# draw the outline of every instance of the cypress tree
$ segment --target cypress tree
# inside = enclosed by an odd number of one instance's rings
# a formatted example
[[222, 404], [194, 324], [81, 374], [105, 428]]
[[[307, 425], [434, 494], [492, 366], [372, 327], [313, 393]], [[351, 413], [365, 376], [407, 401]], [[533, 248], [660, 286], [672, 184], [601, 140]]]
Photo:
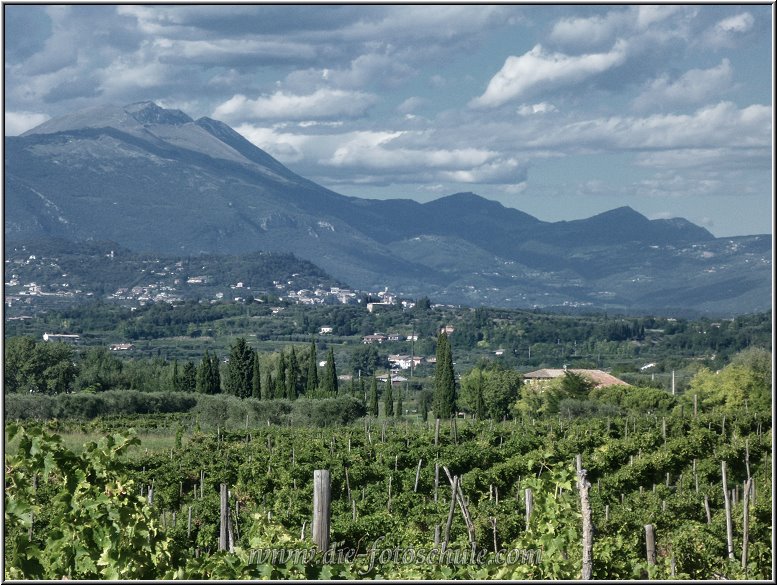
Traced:
[[456, 397], [455, 392], [455, 380], [453, 366], [452, 354], [447, 336], [443, 331], [438, 337], [437, 354], [437, 359], [435, 371], [435, 393], [434, 408], [436, 416], [442, 419], [447, 419], [454, 415], [456, 409], [455, 402]]
[[299, 367], [294, 348], [292, 345], [289, 357], [286, 380], [286, 398], [290, 400], [296, 399], [298, 394], [299, 376]]
[[207, 348], [206, 351], [197, 370], [196, 377], [196, 392], [203, 394], [210, 394], [211, 382], [212, 375], [211, 370], [212, 364]]
[[360, 377], [359, 380], [359, 399], [362, 405], [366, 405], [367, 399], [367, 397], [365, 387], [364, 379]]
[[333, 348], [330, 347], [323, 379], [322, 386], [323, 391], [326, 396], [336, 396], [338, 392], [338, 383]]
[[211, 359], [211, 366], [210, 370], [211, 378], [208, 393], [212, 394], [216, 394], [221, 393], [221, 386], [220, 363], [218, 356], [214, 353]]
[[276, 370], [274, 386], [274, 397], [277, 399], [281, 399], [285, 397], [286, 393], [286, 367], [285, 356], [281, 350], [278, 360]]
[[177, 359], [174, 359], [173, 364], [171, 378], [171, 390], [175, 392], [181, 391], [181, 378], [179, 372]]
[[384, 396], [384, 413], [386, 417], [394, 416], [394, 406], [392, 388], [391, 374], [389, 370], [387, 381], [387, 385], [386, 390]]
[[377, 380], [373, 374], [371, 385], [368, 404], [368, 412], [370, 416], [377, 417], [378, 415], [378, 401]]
[[196, 367], [194, 363], [188, 360], [184, 365], [180, 383], [180, 390], [186, 392], [194, 392], [196, 388]]
[[258, 399], [262, 399], [261, 378], [260, 366], [258, 352], [254, 352], [254, 356], [252, 378], [252, 397]]
[[315, 342], [311, 340], [311, 344], [308, 362], [306, 385], [306, 394], [311, 395], [318, 389], [318, 371], [316, 349]]
[[228, 393], [242, 398], [252, 395], [253, 366], [254, 354], [253, 349], [249, 346], [244, 338], [238, 338], [231, 348], [230, 353], [229, 361], [227, 365], [227, 378], [225, 382], [225, 388]]
[[478, 370], [478, 380], [476, 392], [476, 396], [475, 413], [478, 420], [483, 420], [486, 414], [485, 407], [485, 403], [483, 393], [483, 377], [482, 370]]

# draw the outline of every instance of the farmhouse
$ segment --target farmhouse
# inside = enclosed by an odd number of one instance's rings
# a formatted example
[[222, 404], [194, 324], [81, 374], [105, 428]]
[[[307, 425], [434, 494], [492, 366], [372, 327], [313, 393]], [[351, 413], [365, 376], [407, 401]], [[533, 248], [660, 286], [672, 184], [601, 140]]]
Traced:
[[593, 382], [597, 388], [615, 385], [629, 385], [624, 381], [601, 370], [595, 369], [579, 369], [553, 368], [547, 368], [526, 373], [523, 376], [526, 382], [532, 384], [540, 384], [547, 381], [561, 377], [568, 371], [582, 376], [587, 378]]

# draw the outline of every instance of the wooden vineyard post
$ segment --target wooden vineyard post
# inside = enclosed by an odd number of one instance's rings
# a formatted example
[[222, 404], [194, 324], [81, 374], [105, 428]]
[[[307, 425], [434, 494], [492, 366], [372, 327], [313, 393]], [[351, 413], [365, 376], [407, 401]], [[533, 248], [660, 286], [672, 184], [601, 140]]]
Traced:
[[414, 494], [415, 492], [416, 494], [420, 476], [420, 471], [422, 463], [422, 459], [419, 459], [419, 461], [417, 467], [414, 486]]
[[331, 489], [330, 478], [330, 474], [328, 470], [314, 470], [313, 518], [312, 535], [313, 541], [319, 551], [325, 551], [329, 548], [330, 528]]
[[233, 523], [229, 511], [229, 502], [232, 498], [231, 491], [227, 490], [227, 517], [226, 521], [227, 527], [227, 549], [230, 553], [234, 552], [234, 546], [235, 538], [233, 528]]
[[593, 535], [593, 531], [591, 519], [591, 508], [589, 498], [589, 493], [590, 484], [586, 478], [586, 470], [582, 468], [582, 454], [576, 455], [576, 464], [578, 479], [578, 488], [580, 496], [582, 519], [582, 566], [581, 579], [586, 580], [590, 580], [592, 576], [593, 562], [592, 557]]
[[436, 448], [438, 445], [439, 435], [440, 423], [440, 419], [436, 417], [435, 424], [435, 433], [434, 444]]
[[192, 506], [188, 507], [187, 529], [187, 539], [191, 539], [191, 532], [192, 510]]
[[646, 556], [648, 564], [653, 567], [656, 563], [655, 533], [653, 524], [648, 524], [644, 526], [645, 530], [646, 540]]
[[711, 524], [712, 523], [710, 506], [709, 505], [709, 499], [708, 495], [705, 494], [704, 499], [704, 503], [705, 511], [707, 519], [707, 524]]
[[525, 488], [525, 511], [526, 529], [528, 532], [533, 503], [533, 497], [531, 488]]
[[726, 519], [726, 532], [728, 557], [732, 560], [734, 560], [733, 542], [733, 528], [731, 512], [731, 508], [730, 495], [727, 488], [727, 466], [726, 461], [721, 461], [722, 476], [722, 480], [724, 496], [724, 500]]
[[435, 462], [435, 466], [434, 489], [434, 502], [436, 503], [438, 501], [438, 497], [439, 475], [439, 464]]
[[743, 502], [743, 540], [742, 549], [741, 568], [746, 571], [747, 567], [748, 548], [749, 530], [749, 502], [750, 498], [749, 495], [752, 479], [748, 478], [745, 483]]
[[220, 526], [218, 551], [227, 551], [227, 542], [228, 538], [227, 533], [228, 503], [227, 485], [224, 483], [220, 483]]
[[390, 514], [391, 510], [391, 490], [392, 480], [393, 476], [391, 475], [389, 476], [388, 485], [387, 506], [387, 510]]
[[445, 551], [448, 545], [450, 537], [450, 528], [451, 528], [456, 501], [456, 497], [458, 486], [458, 476], [454, 476], [453, 479], [452, 494], [449, 511], [444, 533], [444, 541], [442, 546], [442, 550]]

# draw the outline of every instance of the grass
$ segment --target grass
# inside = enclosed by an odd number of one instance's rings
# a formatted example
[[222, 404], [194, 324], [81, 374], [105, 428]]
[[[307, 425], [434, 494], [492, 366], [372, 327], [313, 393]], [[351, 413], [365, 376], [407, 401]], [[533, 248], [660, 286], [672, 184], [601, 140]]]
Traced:
[[[175, 447], [175, 434], [150, 434], [145, 433], [137, 435], [140, 440], [140, 445], [131, 446], [127, 451], [127, 455], [144, 454], [154, 452], [165, 452]], [[79, 454], [83, 452], [86, 445], [91, 442], [98, 442], [106, 433], [71, 431], [55, 433], [61, 437], [63, 446], [74, 453]], [[9, 441], [6, 434], [5, 454], [17, 454], [18, 440]], [[183, 444], [190, 439], [184, 433]]]

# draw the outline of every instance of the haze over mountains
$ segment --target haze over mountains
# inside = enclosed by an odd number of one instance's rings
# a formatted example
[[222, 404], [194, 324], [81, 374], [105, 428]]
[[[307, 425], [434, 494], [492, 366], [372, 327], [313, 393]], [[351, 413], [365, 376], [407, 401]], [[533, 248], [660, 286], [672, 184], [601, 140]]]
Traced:
[[194, 255], [202, 253], [240, 253], [261, 250], [292, 252], [355, 287], [371, 291], [385, 287], [410, 297], [425, 295], [441, 301], [521, 307], [575, 306], [650, 311], [669, 308], [717, 313], [743, 313], [771, 307], [771, 235], [716, 238], [706, 230], [683, 219], [650, 220], [626, 206], [582, 220], [549, 223], [471, 193], [459, 193], [423, 204], [408, 199], [374, 200], [339, 195], [296, 174], [223, 123], [205, 117], [195, 121], [179, 110], [164, 109], [149, 101], [123, 106], [94, 108], [49, 121], [17, 137], [6, 137], [5, 232], [8, 241], [45, 237], [111, 240], [138, 251]]

